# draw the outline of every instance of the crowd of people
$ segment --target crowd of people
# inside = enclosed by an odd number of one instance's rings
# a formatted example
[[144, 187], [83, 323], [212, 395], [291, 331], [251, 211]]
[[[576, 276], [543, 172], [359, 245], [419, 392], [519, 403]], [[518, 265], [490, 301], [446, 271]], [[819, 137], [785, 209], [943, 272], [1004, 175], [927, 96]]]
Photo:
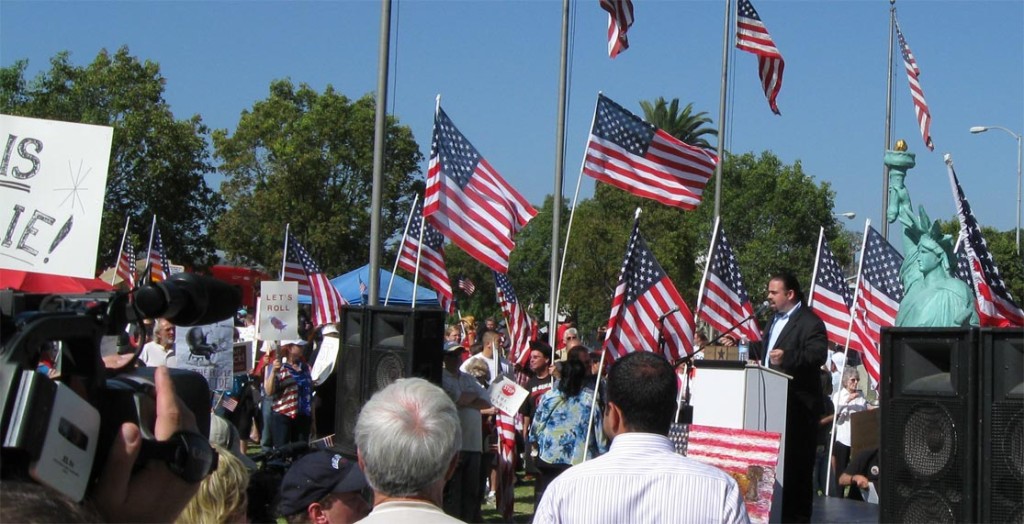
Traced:
[[[527, 365], [521, 369], [508, 361], [509, 341], [500, 322], [468, 318], [445, 329], [440, 385], [416, 378], [400, 379], [373, 395], [361, 410], [354, 431], [357, 456], [343, 456], [327, 444], [294, 460], [269, 486], [249, 452], [277, 450], [333, 433], [334, 423], [317, 425], [318, 409], [334, 411], [317, 396], [323, 376], [314, 376], [310, 364], [319, 348], [316, 331], [305, 321], [302, 338], [263, 344], [252, 372], [237, 379], [213, 412], [209, 439], [216, 468], [196, 485], [166, 471], [132, 467], [139, 445], [138, 427], [121, 429], [85, 520], [158, 520], [184, 522], [258, 522], [280, 518], [290, 522], [480, 522], [484, 505], [493, 504], [497, 487], [497, 409], [490, 402], [489, 386], [505, 377], [520, 384], [527, 394], [515, 417], [517, 436], [515, 459], [519, 480], [534, 480], [535, 522], [747, 522], [743, 493], [731, 475], [676, 453], [667, 435], [678, 414], [681, 385], [687, 371], [653, 353], [635, 353], [613, 360], [584, 345], [580, 331], [569, 322], [558, 326], [556, 348], [535, 337], [530, 343]], [[831, 480], [834, 495], [855, 498], [878, 479], [877, 448], [851, 458], [851, 415], [872, 407], [859, 388], [860, 374], [843, 353], [829, 353], [823, 322], [804, 304], [798, 281], [782, 273], [769, 281], [768, 298], [775, 314], [764, 330], [764, 345], [751, 347], [751, 358], [790, 375], [786, 428], [782, 515], [786, 522], [809, 522], [814, 494]], [[196, 429], [191, 416], [182, 413], [164, 373], [157, 371], [157, 438]], [[173, 359], [175, 325], [157, 319], [140, 355], [142, 364], [162, 367]], [[253, 337], [251, 316], [240, 311], [239, 338]], [[823, 447], [831, 448], [831, 478], [820, 475]], [[156, 484], [138, 484], [136, 479], [169, 481], [159, 497], [149, 493]], [[5, 506], [23, 491], [5, 483]]]

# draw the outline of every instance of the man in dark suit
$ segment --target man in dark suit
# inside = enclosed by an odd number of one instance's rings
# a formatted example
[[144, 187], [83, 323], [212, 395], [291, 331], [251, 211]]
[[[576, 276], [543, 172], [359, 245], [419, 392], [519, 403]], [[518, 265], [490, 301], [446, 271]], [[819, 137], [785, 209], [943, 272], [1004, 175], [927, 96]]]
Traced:
[[798, 281], [791, 273], [783, 272], [772, 276], [768, 288], [768, 299], [775, 314], [764, 333], [764, 343], [768, 353], [762, 352], [762, 360], [770, 367], [793, 377], [788, 386], [787, 418], [786, 423], [782, 513], [783, 522], [810, 522], [813, 502], [812, 478], [815, 455], [817, 426], [822, 409], [823, 395], [819, 373], [827, 354], [827, 338], [825, 326], [821, 319], [803, 303], [803, 295]]

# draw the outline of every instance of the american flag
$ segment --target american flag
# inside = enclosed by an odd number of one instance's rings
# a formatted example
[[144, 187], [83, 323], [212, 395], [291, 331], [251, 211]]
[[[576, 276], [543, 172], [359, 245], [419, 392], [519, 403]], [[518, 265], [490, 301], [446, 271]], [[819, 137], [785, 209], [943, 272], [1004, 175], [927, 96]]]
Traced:
[[160, 233], [154, 222], [152, 240], [148, 256], [148, 277], [150, 282], [159, 282], [165, 280], [168, 276], [169, 265], [164, 250]]
[[515, 418], [499, 410], [495, 418], [498, 435], [498, 470], [496, 496], [496, 502], [497, 508], [505, 522], [513, 522], [515, 496], [514, 490], [515, 480], [515, 447], [516, 437]]
[[972, 275], [972, 285], [976, 298], [976, 306], [981, 326], [986, 327], [1017, 327], [1024, 326], [1024, 312], [1011, 296], [988, 249], [977, 222], [957, 178], [951, 162], [947, 162], [947, 169], [961, 227], [961, 236], [967, 238], [963, 245]]
[[233, 412], [238, 406], [238, 400], [230, 396], [224, 395], [221, 399], [220, 404], [223, 408], [229, 412]]
[[116, 276], [120, 278], [129, 285], [129, 287], [134, 288], [136, 281], [136, 255], [129, 239], [125, 238], [120, 257], [117, 263], [116, 270]]
[[911, 95], [913, 99], [915, 112], [922, 137], [926, 146], [930, 150], [935, 150], [930, 134], [930, 125], [931, 117], [929, 108], [925, 99], [923, 91], [919, 82], [920, 71], [915, 58], [909, 47], [897, 22], [895, 26], [900, 50], [903, 58]]
[[425, 197], [424, 217], [445, 236], [477, 260], [493, 270], [505, 273], [508, 269], [509, 256], [514, 246], [514, 236], [537, 212], [517, 191], [502, 178], [455, 126], [444, 111], [438, 106], [435, 118]]
[[862, 322], [865, 334], [871, 342], [864, 355], [866, 361], [870, 359], [879, 362], [878, 348], [880, 344], [881, 327], [893, 327], [904, 292], [899, 273], [904, 257], [876, 230], [868, 224], [861, 256], [861, 266], [858, 284], [856, 314]]
[[716, 220], [715, 231], [697, 307], [697, 315], [718, 331], [725, 333], [736, 324], [743, 322], [737, 329], [742, 337], [746, 337], [750, 341], [757, 341], [762, 339], [761, 331], [753, 317], [754, 311], [733, 251], [718, 220]]
[[287, 281], [294, 281], [298, 283], [298, 294], [304, 296], [312, 296], [312, 290], [304, 268], [298, 257], [292, 255], [289, 242], [291, 237], [290, 228], [286, 228], [285, 260], [283, 266], [283, 274], [280, 280]]
[[964, 246], [961, 242], [963, 239], [961, 238], [955, 251], [956, 260], [957, 264], [954, 272], [954, 276], [962, 281], [969, 286], [972, 290], [974, 289], [972, 273], [971, 274], [970, 264]]
[[784, 68], [784, 61], [765, 25], [749, 0], [739, 0], [737, 6], [737, 33], [736, 48], [752, 53], [758, 57], [758, 72], [763, 89], [773, 113], [780, 114], [776, 101], [778, 95], [781, 88]]
[[460, 277], [457, 284], [459, 288], [463, 290], [468, 296], [472, 296], [476, 292], [476, 287], [474, 283], [468, 278]]
[[587, 175], [641, 197], [689, 210], [700, 204], [703, 191], [717, 164], [717, 157], [709, 151], [689, 145], [648, 123], [603, 95], [599, 95], [593, 124], [586, 150], [583, 171]]
[[603, 347], [612, 359], [637, 351], [649, 351], [661, 354], [659, 346], [659, 332], [664, 340], [665, 357], [672, 362], [692, 354], [692, 343], [694, 328], [693, 316], [671, 280], [657, 261], [640, 233], [637, 217], [630, 239], [613, 299], [610, 317]]
[[531, 321], [527, 311], [519, 301], [508, 277], [504, 274], [494, 271], [497, 298], [506, 322], [510, 344], [509, 362], [525, 367], [528, 363], [529, 357], [529, 346], [532, 330]]
[[877, 359], [878, 350], [872, 347], [872, 343], [863, 330], [862, 324], [858, 320], [851, 324], [851, 310], [854, 300], [842, 271], [827, 243], [822, 228], [819, 239], [820, 239], [816, 262], [816, 272], [811, 286], [810, 303], [811, 307], [826, 324], [828, 340], [840, 346], [846, 346], [865, 355], [864, 362], [869, 375], [877, 382], [880, 375]]
[[323, 273], [304, 248], [293, 236], [289, 234], [287, 259], [297, 261], [303, 269], [310, 288], [314, 314], [313, 320], [314, 326], [319, 326], [338, 322], [341, 318], [341, 306], [347, 303], [336, 288], [332, 285], [327, 276]]
[[[443, 310], [450, 314], [454, 312], [453, 292], [448, 275], [444, 257], [444, 236], [435, 228], [428, 223], [423, 229], [423, 203], [417, 200], [414, 206], [410, 220], [408, 230], [400, 251], [398, 263], [399, 267], [415, 274], [418, 266], [420, 275], [438, 292], [439, 300]], [[422, 227], [422, 244], [420, 239]]]
[[620, 53], [629, 47], [627, 36], [627, 32], [634, 20], [633, 15], [633, 6], [631, 0], [600, 0], [600, 7], [609, 14], [608, 29], [608, 53], [610, 58], [614, 58]]

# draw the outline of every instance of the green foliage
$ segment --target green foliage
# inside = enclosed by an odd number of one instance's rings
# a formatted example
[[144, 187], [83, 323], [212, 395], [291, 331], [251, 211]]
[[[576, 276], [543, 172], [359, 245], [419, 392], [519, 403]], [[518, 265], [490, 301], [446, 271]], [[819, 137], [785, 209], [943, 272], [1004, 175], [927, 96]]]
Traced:
[[693, 103], [687, 104], [683, 110], [679, 112], [679, 101], [676, 97], [669, 104], [662, 96], [653, 102], [644, 100], [640, 102], [644, 115], [645, 120], [686, 143], [708, 149], [712, 148], [703, 135], [717, 136], [717, 130], [703, 125], [713, 122], [706, 112], [693, 113]]
[[[369, 256], [375, 102], [370, 94], [354, 102], [328, 86], [322, 94], [302, 83], [296, 88], [288, 79], [272, 82], [268, 96], [243, 113], [233, 136], [221, 129], [212, 133], [216, 157], [222, 161], [220, 168], [227, 178], [220, 190], [230, 207], [216, 227], [215, 238], [231, 259], [275, 270], [280, 267], [285, 225], [290, 223], [292, 233], [299, 239], [325, 272], [333, 275], [365, 264]], [[385, 171], [383, 176], [381, 237], [385, 239], [402, 234], [414, 191], [414, 181], [422, 156], [410, 130], [389, 116], [386, 131]]]
[[159, 65], [150, 61], [141, 62], [124, 46], [112, 55], [103, 49], [87, 67], [73, 65], [66, 51], [51, 58], [49, 69], [27, 82], [24, 76], [27, 64], [24, 60], [0, 69], [0, 112], [13, 115], [108, 126], [114, 129], [98, 255], [100, 265], [112, 264], [118, 251], [126, 215], [132, 218], [132, 237], [137, 250], [146, 248], [152, 215], [156, 214], [167, 255], [173, 262], [199, 266], [214, 262], [214, 247], [206, 232], [223, 210], [223, 201], [206, 184], [204, 176], [212, 172], [207, 145], [208, 130], [198, 115], [182, 120], [176, 120], [163, 96], [166, 81], [160, 73]]

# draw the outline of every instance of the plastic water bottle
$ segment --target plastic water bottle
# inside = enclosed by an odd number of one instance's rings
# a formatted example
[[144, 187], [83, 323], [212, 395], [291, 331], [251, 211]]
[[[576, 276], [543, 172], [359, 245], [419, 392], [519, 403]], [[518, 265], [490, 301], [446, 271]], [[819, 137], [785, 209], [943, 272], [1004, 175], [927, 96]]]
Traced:
[[745, 362], [749, 357], [749, 342], [746, 337], [742, 337], [738, 345], [738, 360]]

